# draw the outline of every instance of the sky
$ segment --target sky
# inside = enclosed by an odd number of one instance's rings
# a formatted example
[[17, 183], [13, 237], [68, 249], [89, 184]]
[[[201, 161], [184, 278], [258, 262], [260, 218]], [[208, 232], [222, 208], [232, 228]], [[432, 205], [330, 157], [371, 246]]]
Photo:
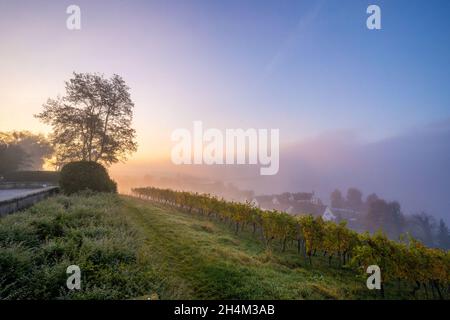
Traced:
[[[450, 117], [450, 25], [448, 1], [333, 1], [197, 1], [5, 1], [1, 0], [0, 38], [1, 42], [0, 63], [0, 127], [7, 130], [18, 129], [49, 130], [33, 118], [47, 98], [64, 94], [64, 81], [70, 78], [72, 72], [101, 72], [108, 76], [114, 73], [122, 75], [130, 87], [136, 105], [135, 122], [141, 147], [137, 158], [164, 156], [171, 131], [178, 127], [192, 127], [192, 120], [202, 120], [207, 127], [281, 128], [281, 142], [293, 142], [328, 131], [347, 129], [358, 131], [366, 140], [384, 138], [414, 127]], [[65, 11], [69, 4], [78, 4], [81, 9], [82, 30], [70, 32], [65, 25], [68, 16]], [[382, 15], [382, 30], [367, 30], [366, 25], [368, 4], [379, 4]]]
[[[131, 163], [170, 158], [170, 133], [177, 128], [192, 128], [192, 121], [201, 120], [205, 127], [223, 128], [279, 128], [281, 145], [290, 146], [336, 132], [348, 132], [352, 138], [367, 143], [377, 143], [450, 118], [450, 2], [446, 0], [390, 0], [254, 1], [244, 0], [138, 1], [100, 0], [94, 1], [0, 0], [0, 130], [29, 130], [49, 133], [49, 129], [32, 116], [40, 112], [46, 100], [64, 94], [64, 81], [68, 80], [73, 72], [99, 72], [109, 76], [115, 73], [121, 75], [131, 88], [131, 96], [135, 104], [134, 124], [138, 135], [139, 151], [131, 157]], [[81, 30], [71, 31], [66, 28], [66, 7], [76, 3], [81, 9]], [[368, 30], [366, 26], [367, 8], [371, 3], [381, 7], [382, 30]]]

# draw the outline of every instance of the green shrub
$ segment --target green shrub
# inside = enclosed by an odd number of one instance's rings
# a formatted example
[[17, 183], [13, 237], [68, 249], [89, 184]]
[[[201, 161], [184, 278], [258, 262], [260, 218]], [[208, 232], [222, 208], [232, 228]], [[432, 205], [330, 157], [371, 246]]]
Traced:
[[64, 227], [57, 219], [53, 218], [49, 218], [45, 220], [35, 221], [30, 224], [35, 227], [35, 233], [40, 240], [48, 239], [52, 238], [61, 237], [64, 235]]
[[60, 178], [60, 186], [63, 192], [68, 195], [86, 190], [90, 190], [96, 192], [106, 192], [117, 193], [117, 186], [115, 182], [111, 180], [105, 167], [98, 163], [90, 161], [79, 161], [77, 162], [72, 162], [64, 166], [61, 171]]

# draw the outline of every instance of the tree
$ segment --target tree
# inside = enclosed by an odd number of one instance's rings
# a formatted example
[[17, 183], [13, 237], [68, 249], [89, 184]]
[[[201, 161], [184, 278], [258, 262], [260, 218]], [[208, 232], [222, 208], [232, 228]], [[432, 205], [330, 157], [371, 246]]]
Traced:
[[44, 111], [35, 116], [45, 123], [51, 125], [53, 129], [51, 140], [56, 150], [56, 163], [57, 167], [69, 162], [81, 160], [98, 162], [109, 165], [126, 159], [127, 155], [137, 150], [137, 145], [135, 141], [136, 131], [131, 127], [134, 104], [130, 97], [129, 88], [121, 77], [114, 74], [110, 79], [106, 79], [103, 75], [86, 73], [74, 73], [73, 78], [65, 82], [66, 95], [62, 98], [50, 99], [44, 105]]
[[383, 221], [385, 226], [385, 230], [389, 237], [393, 239], [397, 239], [403, 231], [405, 223], [405, 219], [403, 213], [402, 213], [400, 204], [396, 201], [394, 201], [387, 204], [387, 211]]
[[335, 189], [331, 194], [330, 199], [331, 197], [331, 207], [334, 208], [343, 208], [345, 204], [345, 202], [341, 192], [339, 189]]
[[28, 159], [27, 155], [20, 146], [13, 144], [8, 144], [0, 141], [0, 176], [8, 172], [15, 171], [19, 169], [22, 164], [26, 163], [27, 157]]
[[438, 231], [437, 239], [439, 247], [443, 249], [450, 249], [450, 235], [449, 230], [443, 219], [440, 219]]
[[375, 193], [371, 193], [373, 194], [368, 195], [365, 202], [365, 206], [367, 209], [371, 207], [369, 206], [374, 202], [380, 199], [379, 198]]
[[382, 227], [384, 218], [383, 217], [385, 213], [387, 210], [387, 202], [381, 199], [377, 199], [377, 200], [371, 202], [369, 207], [368, 210], [366, 218], [366, 225], [367, 229], [373, 232], [380, 229]]
[[396, 239], [401, 233], [403, 229], [404, 225], [404, 217], [399, 203], [395, 201], [389, 203], [384, 200], [380, 199], [374, 199], [370, 204], [367, 215], [366, 220], [367, 225], [367, 229], [371, 231], [383, 230], [391, 239]]
[[347, 192], [347, 197], [346, 195], [347, 201], [347, 203], [348, 207], [352, 209], [357, 211], [361, 209], [363, 204], [362, 199], [362, 192], [359, 190], [355, 188], [349, 188]]
[[419, 213], [421, 214], [416, 214], [412, 216], [412, 220], [414, 224], [418, 227], [419, 231], [419, 232], [416, 236], [416, 238], [420, 239], [424, 244], [428, 246], [432, 246], [434, 244], [433, 237], [433, 229], [435, 225], [434, 222], [435, 222], [434, 218], [430, 215], [424, 212]]
[[7, 144], [18, 146], [26, 155], [26, 157], [15, 170], [42, 170], [45, 162], [50, 159], [54, 151], [49, 140], [43, 134], [35, 134], [28, 131], [14, 131], [12, 132], [6, 132], [0, 133], [0, 141]]

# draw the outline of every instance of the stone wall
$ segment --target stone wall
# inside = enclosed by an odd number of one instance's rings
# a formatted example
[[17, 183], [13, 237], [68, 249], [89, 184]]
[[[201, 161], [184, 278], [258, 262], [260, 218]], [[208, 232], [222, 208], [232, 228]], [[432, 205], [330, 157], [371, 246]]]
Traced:
[[59, 187], [47, 187], [38, 189], [34, 192], [23, 195], [17, 196], [6, 200], [0, 201], [0, 217], [18, 211], [25, 209], [46, 198], [54, 195], [59, 192]]

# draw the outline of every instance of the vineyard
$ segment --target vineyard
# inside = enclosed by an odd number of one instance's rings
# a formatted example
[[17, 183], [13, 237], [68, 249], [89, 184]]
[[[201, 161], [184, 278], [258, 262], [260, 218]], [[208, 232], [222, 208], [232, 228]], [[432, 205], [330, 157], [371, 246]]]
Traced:
[[329, 265], [353, 270], [358, 274], [367, 277], [366, 270], [369, 265], [378, 265], [381, 270], [382, 285], [380, 290], [383, 297], [385, 285], [395, 283], [398, 291], [410, 292], [413, 297], [420, 291], [424, 292], [426, 297], [444, 299], [448, 298], [450, 294], [450, 252], [425, 246], [411, 237], [405, 236], [398, 242], [390, 240], [381, 232], [371, 235], [367, 233], [359, 234], [347, 228], [345, 222], [337, 224], [333, 222], [324, 221], [320, 216], [316, 218], [310, 215], [293, 216], [283, 212], [275, 211], [264, 211], [248, 203], [229, 202], [207, 194], [200, 194], [148, 187], [132, 189], [133, 194], [139, 198], [153, 201], [173, 206], [190, 214], [204, 216], [228, 225], [236, 232], [248, 231], [261, 240], [268, 250], [279, 250], [283, 253], [288, 246], [295, 246], [300, 258], [310, 265], [314, 265], [314, 259], [319, 256], [327, 257]]

